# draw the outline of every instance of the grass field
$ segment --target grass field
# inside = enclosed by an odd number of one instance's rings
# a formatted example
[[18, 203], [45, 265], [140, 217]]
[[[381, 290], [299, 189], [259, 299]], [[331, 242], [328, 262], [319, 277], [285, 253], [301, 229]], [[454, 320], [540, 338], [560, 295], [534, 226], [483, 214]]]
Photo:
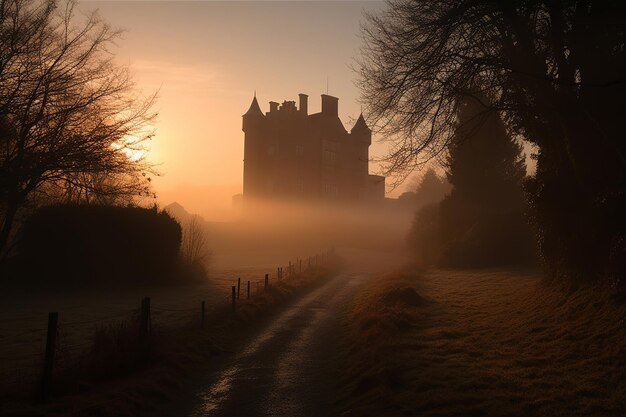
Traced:
[[[213, 271], [207, 283], [173, 287], [143, 288], [121, 291], [85, 291], [61, 294], [19, 294], [14, 291], [12, 298], [5, 293], [0, 331], [3, 357], [0, 393], [0, 415], [14, 416], [57, 415], [61, 416], [86, 415], [117, 416], [158, 415], [160, 407], [166, 406], [192, 385], [200, 370], [206, 370], [216, 357], [233, 350], [255, 327], [261, 319], [280, 307], [285, 301], [302, 293], [330, 277], [338, 266], [334, 261], [323, 267], [313, 266], [290, 279], [285, 265], [282, 281], [266, 267]], [[59, 312], [59, 339], [53, 376], [54, 386], [51, 395], [52, 400], [45, 404], [32, 403], [40, 376], [45, 345], [45, 318], [50, 310]], [[149, 295], [152, 301], [152, 328], [148, 350], [141, 349], [135, 313], [142, 297]], [[241, 299], [238, 303], [236, 315], [230, 309], [230, 290], [237, 277], [242, 279]], [[246, 300], [246, 281], [263, 283], [264, 273], [270, 273], [270, 285], [267, 290], [251, 285], [251, 300]], [[200, 327], [200, 300], [205, 300], [208, 306], [205, 327]]]
[[351, 416], [624, 416], [626, 400], [626, 306], [614, 302], [609, 291], [582, 289], [567, 291], [545, 284], [537, 273], [501, 271], [409, 271], [385, 275], [373, 280], [347, 310], [345, 319], [346, 335], [342, 355], [344, 380], [340, 381], [342, 415]]
[[0, 391], [22, 390], [26, 387], [33, 387], [40, 376], [45, 346], [48, 312], [59, 312], [59, 324], [57, 358], [57, 366], [69, 365], [86, 350], [91, 347], [96, 329], [127, 320], [138, 311], [142, 297], [151, 297], [153, 325], [174, 327], [200, 320], [201, 302], [205, 301], [207, 312], [229, 305], [231, 285], [236, 285], [237, 277], [241, 277], [241, 294], [245, 297], [247, 280], [251, 280], [251, 294], [261, 291], [264, 274], [269, 273], [272, 281], [276, 280], [276, 268], [268, 265], [236, 267], [226, 265], [219, 268], [210, 268], [207, 282], [173, 286], [145, 287], [141, 288], [84, 290], [67, 292], [33, 292], [28, 290], [11, 288], [0, 292]]

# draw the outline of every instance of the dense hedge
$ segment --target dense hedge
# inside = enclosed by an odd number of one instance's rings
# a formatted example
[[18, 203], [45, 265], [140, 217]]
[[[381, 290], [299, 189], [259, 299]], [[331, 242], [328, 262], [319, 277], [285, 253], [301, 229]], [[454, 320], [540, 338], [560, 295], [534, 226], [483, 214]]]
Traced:
[[24, 279], [34, 279], [40, 281], [90, 285], [96, 282], [121, 284], [150, 283], [171, 279], [178, 267], [181, 238], [181, 226], [165, 212], [146, 208], [91, 205], [58, 205], [43, 208], [32, 215], [24, 224], [18, 243], [17, 259]]

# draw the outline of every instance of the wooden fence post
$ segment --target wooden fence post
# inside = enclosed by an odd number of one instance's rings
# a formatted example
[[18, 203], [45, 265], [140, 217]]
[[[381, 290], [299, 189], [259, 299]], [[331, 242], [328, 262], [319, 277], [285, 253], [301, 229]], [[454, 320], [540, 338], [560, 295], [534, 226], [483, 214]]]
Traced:
[[236, 311], [236, 286], [232, 286], [232, 310], [234, 314]]
[[269, 274], [265, 274], [264, 289], [267, 289], [269, 282]]
[[248, 279], [247, 284], [247, 299], [250, 299], [250, 282]]
[[204, 329], [205, 321], [205, 301], [202, 301], [201, 304], [201, 328]]
[[280, 267], [277, 267], [277, 280], [280, 280]]
[[237, 299], [240, 299], [240, 289], [241, 279], [242, 278], [238, 277], [237, 284]]
[[42, 403], [48, 400], [52, 379], [52, 374], [56, 349], [57, 336], [58, 332], [58, 312], [50, 312], [48, 316], [48, 322], [46, 344], [44, 363], [40, 390], [39, 395], [39, 399]]

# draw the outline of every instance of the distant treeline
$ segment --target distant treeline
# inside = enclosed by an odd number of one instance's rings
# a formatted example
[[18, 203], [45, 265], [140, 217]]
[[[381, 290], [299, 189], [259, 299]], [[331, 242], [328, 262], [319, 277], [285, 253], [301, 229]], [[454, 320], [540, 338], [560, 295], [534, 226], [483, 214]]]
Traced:
[[90, 286], [97, 282], [118, 285], [163, 282], [173, 280], [180, 267], [180, 250], [182, 235], [181, 226], [166, 211], [129, 206], [128, 207], [78, 204], [65, 204], [41, 208], [25, 221], [18, 239], [16, 255], [13, 260], [11, 279], [32, 282], [71, 284], [73, 286]]

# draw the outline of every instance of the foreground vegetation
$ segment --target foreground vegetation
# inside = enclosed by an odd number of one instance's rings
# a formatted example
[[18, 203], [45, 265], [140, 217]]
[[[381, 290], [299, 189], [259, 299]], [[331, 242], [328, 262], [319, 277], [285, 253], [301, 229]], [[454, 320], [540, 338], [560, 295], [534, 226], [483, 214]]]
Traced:
[[112, 54], [122, 33], [101, 20], [97, 12], [79, 13], [76, 0], [9, 0], [0, 2], [0, 262], [12, 253], [13, 240], [23, 221], [34, 208], [53, 203], [66, 202], [109, 204], [126, 204], [137, 197], [154, 198], [150, 183], [153, 171], [144, 159], [145, 142], [153, 136], [152, 123], [157, 115], [151, 109], [155, 100], [155, 95], [145, 97], [137, 92], [127, 67], [116, 63]]
[[626, 315], [626, 304], [611, 293], [592, 288], [572, 290], [547, 285], [536, 273], [495, 270], [455, 271], [421, 271], [410, 269], [372, 279], [347, 309], [344, 317], [346, 333], [344, 341], [340, 407], [344, 416], [415, 416], [486, 415], [501, 416], [558, 415], [621, 416], [626, 399], [625, 366], [626, 333], [623, 326]]
[[50, 288], [103, 286], [107, 287], [182, 281], [180, 272], [183, 268], [179, 254], [182, 237], [182, 227], [164, 211], [128, 206], [72, 204], [42, 207], [25, 221], [17, 241], [16, 255], [12, 259], [12, 270], [7, 280], [16, 285], [27, 285], [32, 289], [39, 284]]
[[77, 363], [55, 371], [52, 401], [46, 404], [33, 405], [33, 387], [16, 387], [6, 391], [1, 400], [0, 415], [22, 416], [45, 415], [86, 415], [119, 416], [153, 415], [164, 407], [192, 391], [197, 380], [223, 357], [237, 351], [250, 334], [256, 331], [266, 318], [288, 301], [330, 278], [338, 266], [337, 262], [332, 262], [323, 267], [312, 267], [288, 280], [273, 281], [266, 291], [258, 292], [249, 300], [240, 300], [236, 314], [232, 313], [228, 304], [224, 302], [221, 308], [212, 311], [207, 318], [205, 328], [200, 330], [198, 316], [177, 325], [153, 325], [148, 351], [141, 350], [135, 317], [131, 316], [115, 324], [99, 327], [93, 336], [93, 346], [88, 348]]

